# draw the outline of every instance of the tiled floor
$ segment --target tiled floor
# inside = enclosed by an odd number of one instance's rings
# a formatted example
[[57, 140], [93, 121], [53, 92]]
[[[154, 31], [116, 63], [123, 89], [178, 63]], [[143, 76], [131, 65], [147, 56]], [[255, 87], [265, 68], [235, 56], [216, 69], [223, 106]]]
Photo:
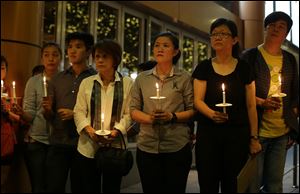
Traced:
[[[287, 156], [287, 159], [285, 167], [285, 173], [283, 183], [283, 193], [299, 193], [299, 145], [296, 147], [298, 148], [297, 155], [297, 166], [296, 164], [297, 179], [296, 186], [297, 184], [298, 188], [294, 188], [293, 185], [293, 156], [294, 148], [289, 149]], [[199, 193], [199, 187], [197, 177], [197, 171], [195, 170], [191, 170], [189, 174], [187, 187], [186, 192], [187, 193]], [[121, 193], [142, 193], [141, 183], [137, 183], [139, 184], [132, 185], [128, 187], [121, 190]]]

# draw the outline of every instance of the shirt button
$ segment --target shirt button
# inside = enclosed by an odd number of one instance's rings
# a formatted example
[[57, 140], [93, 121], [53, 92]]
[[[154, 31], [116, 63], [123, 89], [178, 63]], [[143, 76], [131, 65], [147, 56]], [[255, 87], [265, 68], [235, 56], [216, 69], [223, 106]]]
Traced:
[[76, 91], [72, 90], [72, 94], [73, 93]]

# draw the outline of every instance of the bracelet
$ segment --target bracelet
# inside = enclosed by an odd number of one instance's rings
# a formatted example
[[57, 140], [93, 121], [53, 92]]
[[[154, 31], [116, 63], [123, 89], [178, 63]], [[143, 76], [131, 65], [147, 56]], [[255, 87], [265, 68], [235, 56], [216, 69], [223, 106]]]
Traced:
[[258, 138], [259, 140], [258, 135], [252, 135], [251, 134], [250, 139], [258, 140]]
[[172, 111], [173, 118], [172, 116], [171, 123], [175, 123], [177, 120], [178, 119], [175, 113], [173, 112]]

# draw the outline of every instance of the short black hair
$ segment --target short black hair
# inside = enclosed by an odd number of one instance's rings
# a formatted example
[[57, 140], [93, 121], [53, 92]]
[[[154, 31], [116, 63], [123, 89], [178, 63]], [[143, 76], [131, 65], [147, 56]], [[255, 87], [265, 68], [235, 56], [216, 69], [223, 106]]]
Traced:
[[113, 59], [114, 63], [114, 68], [116, 71], [118, 67], [121, 62], [122, 56], [122, 49], [120, 45], [120, 44], [113, 40], [109, 39], [103, 39], [95, 44], [93, 48], [92, 53], [93, 58], [95, 58], [95, 54], [96, 50], [101, 50], [99, 51], [103, 52], [108, 55], [111, 55]]
[[41, 50], [41, 54], [42, 56], [45, 49], [46, 48], [52, 46], [56, 47], [57, 48], [59, 52], [61, 57], [62, 57], [62, 51], [60, 47], [57, 43], [53, 42], [45, 42], [42, 47]]
[[293, 21], [290, 16], [283, 12], [279, 11], [274, 11], [276, 12], [273, 12], [266, 17], [264, 21], [264, 25], [265, 29], [270, 23], [273, 23], [279, 20], [283, 20], [287, 22], [287, 32], [288, 34], [293, 24]]
[[94, 42], [94, 38], [92, 34], [85, 32], [76, 32], [68, 34], [67, 33], [66, 40], [67, 45], [69, 44], [71, 40], [81, 40], [83, 41], [85, 45], [87, 50], [90, 50], [93, 46]]
[[4, 61], [5, 64], [7, 69], [8, 67], [8, 63], [6, 59], [2, 54], [1, 57], [1, 66]]
[[149, 70], [153, 68], [154, 68], [157, 63], [157, 62], [153, 60], [148, 60], [150, 61], [147, 61], [138, 65], [138, 69], [141, 71], [144, 71]]
[[32, 76], [42, 73], [43, 73], [44, 69], [44, 65], [36, 65], [32, 70]]

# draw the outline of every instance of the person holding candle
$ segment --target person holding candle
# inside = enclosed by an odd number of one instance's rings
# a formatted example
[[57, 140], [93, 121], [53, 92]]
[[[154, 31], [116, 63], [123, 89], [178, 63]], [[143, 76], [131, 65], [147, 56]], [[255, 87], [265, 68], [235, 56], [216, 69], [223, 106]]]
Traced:
[[17, 125], [20, 121], [20, 117], [12, 111], [13, 103], [10, 99], [11, 95], [11, 87], [5, 83], [8, 67], [8, 63], [5, 57], [1, 54], [1, 193], [7, 193], [7, 183], [12, 163], [13, 165], [14, 153], [14, 147], [17, 142], [16, 137]]
[[17, 104], [16, 92], [16, 88], [15, 84], [16, 86], [15, 81], [12, 82], [12, 87], [13, 91], [12, 94], [13, 92], [12, 98], [12, 102]]
[[[197, 66], [192, 75], [194, 79], [194, 103], [196, 108], [199, 112], [198, 117], [198, 127], [196, 137], [196, 144], [195, 151], [199, 185], [200, 185], [200, 192], [215, 193], [219, 193], [219, 183], [221, 183], [221, 192], [237, 193], [237, 176], [247, 160], [249, 153], [254, 154], [258, 153], [261, 149], [259, 142], [250, 140], [252, 136], [256, 136], [258, 132], [257, 127], [257, 117], [255, 99], [255, 86], [254, 79], [251, 68], [246, 62], [238, 58], [238, 34], [236, 25], [233, 21], [223, 18], [219, 18], [212, 23], [210, 29], [211, 45], [215, 53], [215, 57], [203, 61]], [[223, 112], [222, 108], [215, 105], [224, 102], [232, 103], [232, 106], [226, 107], [226, 113]], [[226, 102], [225, 98], [225, 87], [226, 88]], [[224, 88], [222, 89], [222, 83]]]
[[[261, 192], [274, 193], [282, 193], [282, 185], [287, 149], [293, 144], [296, 139], [299, 143], [299, 112], [299, 69], [295, 57], [290, 53], [281, 48], [293, 24], [291, 17], [285, 13], [279, 11], [270, 13], [264, 20], [265, 33], [264, 42], [256, 47], [248, 49], [243, 52], [241, 57], [246, 60], [254, 67], [255, 72], [256, 94], [256, 100], [259, 124], [259, 132], [257, 140], [262, 144], [263, 151], [258, 157], [258, 182], [255, 186], [253, 192], [258, 192], [261, 187]], [[286, 97], [272, 97], [272, 95], [280, 93], [285, 93]]]
[[76, 130], [76, 126], [74, 120], [74, 114], [73, 109], [75, 105], [79, 86], [83, 79], [97, 73], [96, 70], [88, 65], [88, 61], [94, 41], [94, 37], [90, 33], [80, 32], [75, 32], [66, 35], [67, 53], [70, 65], [70, 66], [63, 71], [53, 76], [48, 85], [48, 98], [43, 98], [42, 104], [45, 111], [44, 116], [51, 124], [51, 130], [49, 140], [50, 145], [48, 150], [46, 166], [46, 173], [47, 185], [46, 192], [55, 193], [60, 193], [65, 192], [65, 188], [69, 172], [70, 171], [71, 192], [81, 192], [82, 180], [81, 181], [80, 169], [83, 167], [78, 165], [79, 154], [77, 150], [78, 138], [78, 134]]
[[25, 156], [25, 163], [28, 171], [31, 184], [31, 189], [33, 193], [41, 193], [46, 192], [46, 180], [45, 176], [46, 172], [46, 163], [49, 145], [49, 141], [50, 123], [46, 121], [43, 115], [44, 109], [42, 105], [43, 103], [43, 98], [47, 98], [47, 82], [58, 72], [58, 68], [60, 63], [62, 59], [62, 53], [59, 45], [53, 42], [49, 42], [44, 44], [41, 50], [41, 62], [44, 66], [44, 70], [43, 73], [32, 76], [27, 82], [25, 87], [23, 103], [23, 108], [17, 104], [15, 107], [15, 112], [24, 120], [30, 124], [29, 130], [25, 136], [24, 140], [26, 144], [24, 158]]
[[[187, 180], [192, 161], [191, 140], [191, 130], [187, 122], [194, 116], [193, 101], [193, 93], [191, 76], [183, 70], [180, 70], [176, 65], [180, 57], [179, 42], [176, 36], [170, 32], [163, 32], [154, 37], [153, 51], [155, 59], [157, 63], [152, 69], [141, 72], [137, 77], [133, 85], [130, 106], [131, 115], [134, 120], [140, 124], [140, 131], [137, 138], [137, 148], [136, 161], [142, 185], [143, 192], [148, 193], [166, 192], [181, 193], [185, 192]], [[161, 112], [156, 112], [157, 103], [161, 102]], [[158, 96], [166, 98], [158, 100], [150, 97], [155, 97]]]
[[[80, 154], [80, 158], [82, 177], [83, 192], [89, 192], [100, 193], [101, 189], [105, 193], [120, 193], [122, 174], [114, 174], [99, 172], [96, 168], [95, 152], [108, 144], [114, 147], [120, 147], [121, 140], [120, 133], [122, 133], [127, 145], [127, 133], [126, 129], [131, 125], [131, 118], [129, 112], [129, 108], [130, 92], [133, 80], [127, 76], [122, 76], [117, 70], [122, 58], [122, 51], [121, 46], [117, 42], [108, 39], [104, 39], [94, 45], [92, 54], [98, 74], [87, 78], [82, 81], [78, 92], [76, 104], [74, 108], [74, 117], [79, 135], [79, 139], [77, 149]], [[103, 129], [111, 131], [110, 135], [104, 136], [97, 135], [95, 132]]]

